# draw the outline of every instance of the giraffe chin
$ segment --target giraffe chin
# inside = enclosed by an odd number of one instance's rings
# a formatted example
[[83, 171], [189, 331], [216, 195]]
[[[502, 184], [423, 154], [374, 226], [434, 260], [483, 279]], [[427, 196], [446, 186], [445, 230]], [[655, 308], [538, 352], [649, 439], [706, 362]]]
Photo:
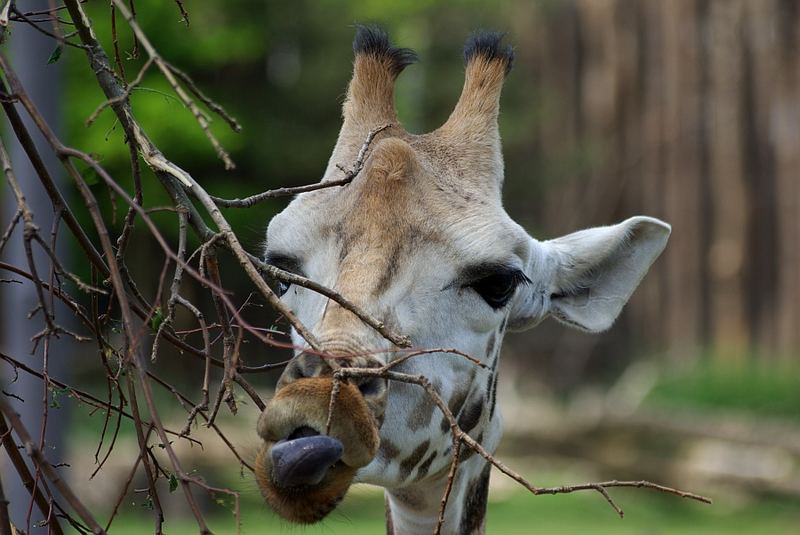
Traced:
[[256, 479], [262, 494], [267, 503], [278, 515], [291, 522], [303, 524], [310, 524], [318, 522], [334, 510], [347, 493], [357, 469], [349, 466], [340, 461], [332, 465], [319, 483], [312, 485], [305, 485], [290, 487], [279, 486], [272, 477], [272, 460], [269, 452], [273, 444], [265, 443], [257, 455], [255, 465]]
[[357, 387], [348, 383], [341, 384], [331, 418], [329, 433], [324, 433], [327, 424], [332, 382], [331, 377], [312, 377], [299, 379], [280, 388], [261, 414], [257, 428], [263, 442], [255, 460], [256, 479], [262, 494], [268, 505], [280, 516], [292, 522], [306, 524], [318, 522], [335, 509], [347, 492], [358, 469], [369, 464], [375, 456], [380, 442], [377, 421]]

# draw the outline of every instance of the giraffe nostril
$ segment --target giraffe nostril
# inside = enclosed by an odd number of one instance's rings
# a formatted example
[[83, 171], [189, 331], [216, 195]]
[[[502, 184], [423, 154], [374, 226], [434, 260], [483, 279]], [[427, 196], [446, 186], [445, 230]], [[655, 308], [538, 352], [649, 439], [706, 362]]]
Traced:
[[304, 366], [294, 364], [287, 370], [290, 380], [296, 380], [301, 379], [309, 376], [304, 370]]
[[358, 385], [359, 390], [364, 397], [378, 396], [383, 393], [386, 387], [384, 379], [378, 378], [369, 378], [361, 381]]
[[292, 360], [285, 369], [279, 381], [279, 385], [284, 385], [302, 379], [317, 377], [322, 376], [326, 369], [326, 365], [320, 356], [308, 354], [301, 354]]

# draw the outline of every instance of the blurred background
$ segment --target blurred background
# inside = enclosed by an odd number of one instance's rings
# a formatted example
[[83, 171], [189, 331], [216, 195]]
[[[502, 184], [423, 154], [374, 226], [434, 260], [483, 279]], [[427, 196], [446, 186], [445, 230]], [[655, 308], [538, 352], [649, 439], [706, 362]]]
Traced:
[[[506, 167], [504, 201], [510, 215], [541, 240], [590, 226], [610, 224], [639, 213], [659, 217], [674, 225], [670, 243], [612, 329], [598, 336], [579, 333], [549, 321], [533, 331], [506, 337], [500, 390], [506, 433], [500, 456], [539, 485], [614, 478], [645, 478], [713, 496], [717, 504], [709, 507], [634, 490], [613, 493], [628, 514], [621, 522], [598, 496], [531, 497], [494, 474], [488, 530], [495, 533], [529, 533], [532, 525], [559, 532], [704, 533], [792, 533], [800, 529], [800, 40], [800, 4], [794, 0], [483, 0], [375, 0], [268, 2], [245, 0], [187, 3], [191, 24], [185, 25], [174, 2], [136, 0], [137, 19], [160, 52], [243, 124], [237, 135], [218, 120], [212, 127], [238, 166], [225, 172], [195, 121], [153, 69], [132, 96], [133, 111], [160, 149], [218, 197], [242, 197], [276, 187], [314, 183], [320, 178], [340, 127], [340, 107], [351, 71], [353, 22], [379, 22], [398, 45], [416, 49], [421, 60], [400, 75], [396, 95], [400, 119], [409, 131], [422, 133], [438, 127], [451, 112], [463, 81], [461, 46], [468, 33], [479, 28], [504, 30], [517, 55], [502, 98], [500, 124]], [[40, 97], [55, 106], [66, 142], [96, 155], [120, 182], [130, 186], [128, 152], [112, 113], [107, 111], [88, 128], [85, 120], [104, 99], [80, 49], [67, 49], [53, 62], [53, 41], [39, 47], [16, 47], [14, 63], [48, 71], [59, 86]], [[98, 511], [108, 512], [108, 497], [134, 457], [135, 435], [125, 427], [109, 468], [90, 482], [92, 459], [84, 453], [95, 446], [101, 420], [67, 399], [57, 407], [71, 417], [63, 457], [74, 467], [67, 474]], [[278, 532], [294, 531], [262, 510], [255, 486], [208, 436], [204, 448], [184, 452], [202, 475], [245, 490], [244, 532], [254, 533], [268, 524]], [[381, 497], [360, 488], [320, 533], [377, 533], [383, 520]], [[224, 211], [245, 246], [259, 253], [267, 222], [288, 200], [277, 199], [250, 209]], [[149, 296], [156, 290], [162, 254], [157, 244], [140, 228], [128, 264]], [[195, 391], [202, 376], [202, 364], [166, 354], [155, 366]], [[146, 58], [137, 49], [127, 27], [118, 19], [119, 47], [126, 80], [133, 79]], [[132, 496], [113, 534], [151, 530], [142, 497]], [[104, 388], [95, 360], [72, 358], [67, 378], [89, 390]], [[252, 429], [257, 412], [252, 406], [223, 422], [245, 449], [257, 446]], [[111, 55], [111, 22], [107, 2], [86, 3], [100, 40]], [[229, 258], [221, 273], [240, 303], [252, 291]], [[244, 347], [244, 361], [253, 364], [286, 359], [286, 352]], [[228, 503], [209, 504], [221, 533], [234, 532]], [[152, 175], [145, 175], [147, 207], [169, 203]], [[170, 532], [191, 531], [192, 522], [176, 500]], [[272, 326], [272, 315], [255, 300], [246, 313], [257, 325]], [[176, 240], [175, 214], [154, 214], [166, 236]], [[94, 185], [110, 221], [114, 207], [104, 188]], [[252, 378], [267, 393], [278, 374]], [[5, 320], [1, 339], [6, 345], [17, 331]], [[72, 271], [87, 276], [89, 267], [75, 258]], [[176, 405], [176, 427], [186, 418]], [[4, 301], [3, 318], [13, 309]]]

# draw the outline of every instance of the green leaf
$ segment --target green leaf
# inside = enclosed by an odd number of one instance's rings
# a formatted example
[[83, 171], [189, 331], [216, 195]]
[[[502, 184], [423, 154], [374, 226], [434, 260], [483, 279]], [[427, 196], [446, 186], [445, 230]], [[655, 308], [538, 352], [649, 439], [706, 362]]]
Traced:
[[177, 489], [178, 485], [178, 481], [175, 475], [174, 474], [170, 474], [169, 479], [169, 492], [172, 493]]
[[163, 323], [164, 319], [161, 307], [159, 305], [155, 310], [150, 322], [151, 327], [153, 331], [157, 331], [161, 324]]
[[48, 59], [47, 64], [52, 64], [56, 62], [60, 59], [61, 56], [63, 51], [63, 47], [62, 45], [58, 45], [53, 51], [50, 55]]
[[88, 170], [83, 173], [83, 178], [87, 185], [93, 186], [99, 183], [99, 177], [97, 173], [93, 168], [89, 168]]
[[69, 393], [69, 389], [65, 387], [61, 388], [53, 386], [51, 386], [47, 389], [49, 389], [51, 396], [49, 407], [57, 409], [61, 408], [60, 397], [64, 395]]

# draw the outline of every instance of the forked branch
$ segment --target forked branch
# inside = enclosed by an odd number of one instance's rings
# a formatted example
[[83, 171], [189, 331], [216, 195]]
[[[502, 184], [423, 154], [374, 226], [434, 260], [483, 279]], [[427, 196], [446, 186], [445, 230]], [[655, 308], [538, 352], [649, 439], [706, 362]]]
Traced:
[[338, 390], [336, 383], [350, 379], [365, 378], [378, 378], [420, 386], [448, 421], [454, 442], [453, 452], [447, 484], [441, 503], [438, 523], [434, 533], [438, 535], [441, 531], [444, 520], [444, 513], [460, 460], [461, 445], [468, 447], [493, 465], [503, 473], [524, 487], [534, 495], [553, 494], [565, 494], [579, 491], [592, 490], [601, 494], [620, 517], [624, 517], [624, 512], [611, 497], [607, 491], [608, 488], [619, 487], [645, 488], [709, 504], [713, 503], [711, 499], [697, 494], [642, 480], [638, 481], [623, 481], [613, 480], [609, 481], [552, 487], [540, 487], [533, 484], [497, 458], [461, 429], [455, 416], [429, 379], [422, 375], [414, 375], [393, 371], [387, 366], [379, 368], [341, 368], [334, 373], [334, 383], [329, 410], [329, 420], [336, 398], [334, 392]]

